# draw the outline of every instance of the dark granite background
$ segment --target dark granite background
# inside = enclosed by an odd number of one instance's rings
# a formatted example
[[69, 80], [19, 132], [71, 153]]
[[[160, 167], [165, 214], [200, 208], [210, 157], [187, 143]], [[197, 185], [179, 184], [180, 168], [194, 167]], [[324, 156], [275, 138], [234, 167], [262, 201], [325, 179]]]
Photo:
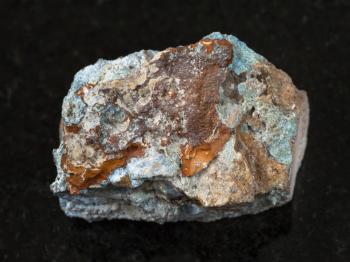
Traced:
[[[0, 26], [1, 30], [0, 51], [0, 125], [1, 137], [0, 177], [0, 261], [232, 261], [350, 261], [350, 173], [349, 169], [350, 123], [350, 6], [349, 1], [157, 1], [97, 1], [93, 3], [86, 1], [2, 1], [0, 3]], [[246, 216], [236, 219], [226, 219], [211, 223], [177, 223], [161, 225], [150, 223], [123, 221], [107, 221], [90, 224], [84, 221], [65, 217], [59, 208], [57, 199], [49, 192], [49, 185], [56, 175], [50, 151], [58, 145], [58, 127], [61, 103], [75, 73], [84, 66], [93, 63], [100, 57], [111, 59], [142, 49], [160, 49], [194, 42], [212, 31], [220, 31], [234, 34], [277, 66], [289, 73], [298, 87], [308, 91], [311, 107], [311, 122], [307, 152], [297, 180], [294, 199], [291, 204], [254, 216]]]

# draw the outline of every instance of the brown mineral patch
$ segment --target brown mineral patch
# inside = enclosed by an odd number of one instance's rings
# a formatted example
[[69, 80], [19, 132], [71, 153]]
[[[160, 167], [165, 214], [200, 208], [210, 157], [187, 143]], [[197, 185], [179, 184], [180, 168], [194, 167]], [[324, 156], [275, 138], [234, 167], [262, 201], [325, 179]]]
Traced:
[[[220, 102], [220, 97], [219, 88], [225, 79], [228, 72], [227, 67], [232, 60], [233, 54], [233, 47], [231, 43], [226, 40], [206, 39], [205, 44], [210, 51], [211, 46], [215, 47], [215, 52], [213, 51], [209, 56], [206, 48], [199, 49], [195, 49], [198, 43], [191, 45], [168, 49], [161, 54], [158, 60], [154, 62], [159, 69], [156, 75], [162, 79], [155, 83], [152, 97], [150, 105], [160, 111], [167, 121], [159, 128], [152, 129], [148, 126], [149, 131], [155, 133], [161, 137], [168, 136], [168, 133], [177, 135], [188, 139], [190, 145], [194, 147], [205, 143], [213, 133], [215, 129], [222, 124], [217, 113], [216, 107]], [[154, 118], [154, 111], [150, 108], [143, 114], [149, 119]], [[164, 103], [165, 95], [169, 96], [171, 99]], [[176, 95], [172, 92], [176, 90]]]
[[269, 63], [264, 63], [260, 64], [257, 64], [256, 67], [260, 74], [257, 78], [260, 81], [266, 84], [267, 90], [266, 89], [267, 94], [271, 96], [272, 102], [277, 105], [279, 105], [289, 110], [291, 109], [296, 102], [297, 98], [297, 94], [296, 89], [290, 77], [286, 73], [281, 70], [277, 69], [276, 67]]
[[[214, 49], [215, 45], [220, 45], [222, 47], [227, 48], [231, 48], [232, 50], [232, 45], [228, 40], [222, 39], [204, 39], [200, 41], [206, 48], [208, 53], [212, 53], [212, 52]], [[230, 63], [232, 62], [231, 60]]]
[[236, 74], [232, 72], [228, 72], [227, 76], [225, 80], [222, 84], [223, 92], [224, 90], [224, 95], [232, 99], [237, 103], [239, 103], [243, 99], [238, 90], [238, 85], [243, 82], [246, 81], [246, 76], [245, 72], [241, 73], [240, 75], [236, 75]]
[[132, 184], [131, 180], [129, 176], [124, 176], [124, 178], [123, 176], [119, 182], [118, 181], [118, 186], [123, 187], [130, 187], [128, 188], [132, 187]]
[[83, 189], [88, 188], [89, 186], [98, 184], [107, 179], [114, 169], [127, 165], [126, 164], [130, 158], [143, 156], [144, 152], [142, 147], [138, 144], [131, 144], [128, 148], [120, 152], [117, 157], [104, 161], [100, 166], [91, 168], [87, 168], [83, 166], [76, 166], [70, 162], [69, 158], [65, 153], [62, 157], [62, 166], [65, 172], [72, 174], [67, 180], [68, 182], [69, 190], [71, 194], [78, 194], [82, 188]]
[[65, 134], [69, 133], [73, 133], [76, 134], [80, 132], [81, 128], [79, 125], [75, 125], [65, 126], [64, 124], [64, 132]]
[[224, 80], [225, 77], [222, 71], [218, 65], [213, 65], [205, 68], [202, 75], [198, 78], [194, 80], [189, 88], [191, 91], [186, 98], [186, 108], [184, 109], [186, 118], [186, 127], [187, 133], [184, 135], [190, 140], [190, 144], [195, 146], [201, 144], [212, 135], [214, 128], [222, 123], [221, 122], [217, 114], [216, 105], [220, 102], [219, 87], [220, 83]]
[[[270, 157], [264, 145], [257, 141], [254, 137], [250, 132], [243, 132], [240, 125], [236, 130], [237, 139], [236, 140], [235, 149], [240, 152], [241, 152], [247, 162], [248, 165], [251, 172], [255, 178], [256, 186], [256, 193], [265, 193], [274, 188], [285, 188], [288, 183], [288, 170], [286, 166], [276, 161]], [[248, 120], [247, 121], [252, 123], [258, 120]]]
[[228, 140], [231, 134], [231, 130], [228, 128], [223, 126], [222, 130], [220, 131], [218, 136], [210, 142], [196, 146], [193, 146], [189, 144], [185, 146], [181, 149], [182, 171], [183, 176], [192, 176], [199, 172], [208, 166], [208, 165], [218, 154], [223, 148], [225, 144]]
[[160, 142], [161, 146], [166, 146], [170, 144], [170, 139], [168, 137], [165, 137], [161, 138]]

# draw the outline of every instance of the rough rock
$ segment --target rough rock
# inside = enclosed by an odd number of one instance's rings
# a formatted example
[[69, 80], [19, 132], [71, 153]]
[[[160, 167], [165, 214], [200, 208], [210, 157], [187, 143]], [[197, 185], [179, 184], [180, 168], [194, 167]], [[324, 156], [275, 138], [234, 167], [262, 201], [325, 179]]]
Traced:
[[59, 148], [53, 151], [58, 174], [50, 189], [58, 196], [62, 209], [68, 216], [84, 218], [89, 221], [118, 218], [163, 222], [185, 220], [210, 221], [222, 218], [260, 212], [269, 208], [284, 204], [292, 199], [296, 175], [302, 160], [306, 144], [309, 110], [306, 93], [295, 88], [289, 76], [250, 49], [234, 36], [217, 33], [212, 33], [194, 44], [167, 49], [163, 51], [143, 50], [115, 60], [99, 60], [93, 65], [87, 66], [76, 74], [70, 89], [63, 101]]

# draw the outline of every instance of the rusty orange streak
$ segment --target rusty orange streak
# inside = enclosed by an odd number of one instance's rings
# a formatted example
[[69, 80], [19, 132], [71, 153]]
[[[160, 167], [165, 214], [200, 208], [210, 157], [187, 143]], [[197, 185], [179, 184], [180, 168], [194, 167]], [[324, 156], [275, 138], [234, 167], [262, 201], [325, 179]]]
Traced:
[[182, 166], [182, 174], [185, 176], [192, 176], [204, 169], [208, 166], [208, 165], [218, 154], [221, 151], [228, 140], [231, 134], [231, 130], [227, 127], [223, 127], [219, 133], [219, 135], [213, 141], [193, 147], [192, 145], [188, 145], [184, 146], [181, 150], [182, 156], [181, 154]]
[[214, 50], [214, 46], [217, 45], [228, 48], [230, 49], [228, 50], [232, 49], [232, 45], [228, 40], [222, 39], [204, 39], [200, 41], [206, 48], [208, 53], [210, 53]]
[[83, 166], [76, 166], [70, 162], [69, 158], [65, 153], [62, 157], [62, 166], [65, 172], [72, 174], [67, 180], [70, 193], [73, 194], [79, 194], [80, 190], [88, 188], [89, 186], [99, 184], [108, 178], [108, 177], [115, 169], [120, 167], [125, 166], [128, 160], [133, 157], [139, 157], [143, 156], [144, 152], [142, 147], [138, 144], [131, 144], [128, 148], [119, 153], [120, 157], [118, 157], [104, 161], [100, 166], [92, 168], [86, 168]]

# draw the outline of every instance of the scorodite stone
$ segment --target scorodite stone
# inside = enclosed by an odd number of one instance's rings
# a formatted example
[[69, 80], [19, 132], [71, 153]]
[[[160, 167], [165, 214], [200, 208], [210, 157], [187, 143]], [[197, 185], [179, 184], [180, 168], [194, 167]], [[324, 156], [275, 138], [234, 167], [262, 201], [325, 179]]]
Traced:
[[234, 36], [217, 33], [212, 33], [194, 44], [159, 51], [143, 50], [112, 61], [100, 60], [78, 72], [63, 103], [60, 146], [53, 152], [58, 172], [56, 180], [50, 187], [59, 198], [61, 207], [68, 216], [84, 218], [89, 221], [104, 219], [122, 218], [160, 222], [187, 220], [209, 221], [225, 217], [233, 217], [250, 213], [256, 213], [291, 201], [297, 171], [301, 163], [306, 144], [309, 111], [306, 93], [296, 89], [288, 75], [251, 50]]

